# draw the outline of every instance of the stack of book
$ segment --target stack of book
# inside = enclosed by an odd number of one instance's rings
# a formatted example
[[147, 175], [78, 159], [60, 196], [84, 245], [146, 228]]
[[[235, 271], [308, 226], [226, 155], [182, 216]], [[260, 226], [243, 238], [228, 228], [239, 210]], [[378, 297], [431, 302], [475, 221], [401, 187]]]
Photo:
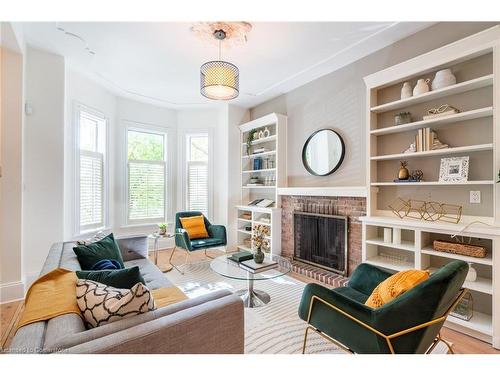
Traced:
[[437, 139], [437, 133], [430, 128], [428, 126], [427, 128], [423, 128], [418, 130], [416, 137], [415, 143], [417, 152], [424, 151], [428, 151], [433, 150], [434, 141]]
[[268, 270], [273, 269], [278, 267], [278, 263], [269, 259], [270, 258], [266, 258], [263, 263], [256, 263], [253, 259], [244, 261], [240, 263], [240, 268], [244, 269], [252, 273], [256, 273], [263, 272]]
[[228, 256], [228, 259], [237, 263], [241, 263], [241, 262], [253, 259], [253, 255], [251, 252], [247, 251], [240, 251], [242, 252], [233, 253], [232, 255]]

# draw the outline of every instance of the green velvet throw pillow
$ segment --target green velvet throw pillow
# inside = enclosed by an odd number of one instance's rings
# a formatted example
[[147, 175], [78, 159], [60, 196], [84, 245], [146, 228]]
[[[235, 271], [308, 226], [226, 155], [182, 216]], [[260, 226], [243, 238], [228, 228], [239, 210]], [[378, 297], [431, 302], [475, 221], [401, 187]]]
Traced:
[[138, 265], [130, 268], [126, 268], [119, 270], [110, 270], [88, 271], [76, 271], [77, 278], [95, 281], [112, 287], [123, 289], [131, 289], [135, 284], [139, 283], [146, 284], [139, 270]]
[[104, 238], [96, 242], [86, 245], [81, 245], [73, 247], [74, 252], [76, 254], [82, 270], [92, 270], [93, 266], [98, 262], [105, 259], [116, 260], [123, 269], [124, 265], [120, 250], [116, 242], [112, 233]]

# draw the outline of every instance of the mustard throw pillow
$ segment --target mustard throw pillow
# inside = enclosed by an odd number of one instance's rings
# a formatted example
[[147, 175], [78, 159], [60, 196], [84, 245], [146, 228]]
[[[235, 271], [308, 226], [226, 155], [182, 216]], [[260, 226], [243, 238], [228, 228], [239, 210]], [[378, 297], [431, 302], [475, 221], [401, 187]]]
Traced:
[[208, 238], [209, 236], [206, 229], [204, 221], [204, 218], [201, 214], [200, 216], [184, 217], [180, 218], [181, 224], [183, 228], [187, 231], [190, 239]]
[[414, 270], [407, 270], [405, 271], [401, 271], [391, 276], [382, 282], [375, 288], [370, 296], [365, 303], [365, 305], [374, 308], [378, 308], [391, 301], [430, 277], [428, 271]]

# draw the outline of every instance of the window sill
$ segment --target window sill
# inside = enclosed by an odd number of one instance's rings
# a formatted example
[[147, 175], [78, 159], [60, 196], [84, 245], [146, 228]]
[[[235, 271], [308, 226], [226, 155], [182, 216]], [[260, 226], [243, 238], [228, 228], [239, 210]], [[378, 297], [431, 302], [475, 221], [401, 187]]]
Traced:
[[[125, 224], [120, 226], [118, 229], [127, 229], [134, 228], [153, 227], [158, 228], [158, 223], [131, 223], [129, 224]], [[171, 222], [167, 222], [167, 226], [169, 227], [174, 224]]]

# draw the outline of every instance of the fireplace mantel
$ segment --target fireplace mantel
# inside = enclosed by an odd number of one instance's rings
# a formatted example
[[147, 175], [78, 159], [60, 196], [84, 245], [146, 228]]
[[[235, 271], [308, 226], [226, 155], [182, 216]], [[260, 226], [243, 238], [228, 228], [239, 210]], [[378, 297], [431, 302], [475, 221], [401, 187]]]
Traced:
[[364, 186], [338, 186], [334, 187], [328, 186], [330, 187], [292, 187], [278, 188], [278, 195], [289, 196], [307, 196], [330, 197], [367, 197], [367, 188]]

